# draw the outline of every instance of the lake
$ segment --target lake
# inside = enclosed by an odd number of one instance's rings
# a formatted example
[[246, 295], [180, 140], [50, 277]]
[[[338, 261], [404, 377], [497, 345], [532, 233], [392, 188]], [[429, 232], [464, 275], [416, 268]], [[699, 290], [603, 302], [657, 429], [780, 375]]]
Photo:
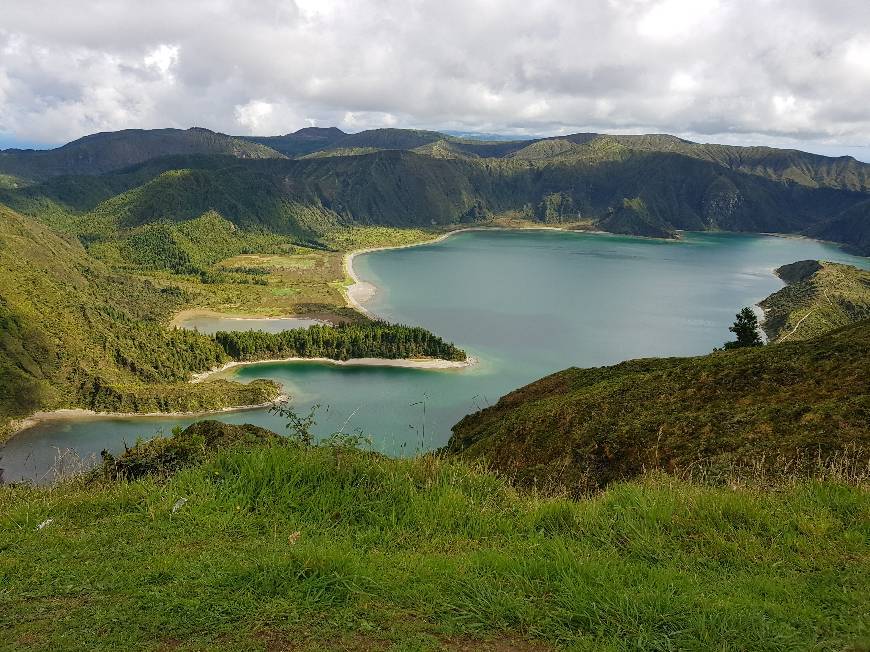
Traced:
[[[598, 366], [638, 357], [705, 354], [731, 337], [727, 329], [740, 307], [752, 305], [784, 285], [772, 273], [773, 268], [802, 259], [826, 259], [870, 268], [870, 259], [849, 256], [835, 246], [806, 239], [722, 233], [685, 233], [680, 241], [665, 241], [600, 234], [547, 231], [468, 231], [427, 246], [373, 252], [355, 257], [354, 267], [360, 277], [379, 289], [365, 307], [387, 320], [424, 326], [479, 358], [479, 363], [471, 368], [438, 371], [383, 367], [342, 367], [306, 362], [255, 365], [238, 369], [233, 376], [242, 382], [269, 377], [282, 383], [299, 412], [319, 403], [317, 432], [321, 435], [359, 430], [371, 436], [374, 449], [393, 455], [409, 455], [445, 445], [452, 425], [464, 415], [495, 402], [501, 395], [554, 371], [571, 366]], [[13, 438], [0, 453], [5, 480], [48, 480], [58, 450], [72, 448], [86, 458], [105, 448], [116, 451], [136, 441], [203, 418], [136, 417], [45, 422]], [[219, 420], [235, 423], [256, 423], [282, 432], [284, 422], [264, 409], [216, 415]]]
[[213, 334], [219, 331], [251, 331], [260, 330], [272, 333], [290, 329], [305, 328], [312, 325], [325, 324], [323, 320], [293, 317], [266, 318], [235, 317], [204, 311], [191, 311], [181, 318], [176, 318], [174, 323], [177, 327], [190, 330], [196, 330], [205, 334]]

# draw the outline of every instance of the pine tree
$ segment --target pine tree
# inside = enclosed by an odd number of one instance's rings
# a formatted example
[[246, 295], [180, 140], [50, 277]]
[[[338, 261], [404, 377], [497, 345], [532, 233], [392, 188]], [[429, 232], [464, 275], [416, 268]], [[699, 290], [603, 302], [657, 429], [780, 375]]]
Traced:
[[763, 343], [759, 333], [759, 327], [758, 320], [753, 310], [748, 307], [744, 307], [736, 316], [735, 322], [728, 330], [736, 335], [736, 341], [728, 342], [724, 344], [724, 349], [729, 349], [761, 346]]

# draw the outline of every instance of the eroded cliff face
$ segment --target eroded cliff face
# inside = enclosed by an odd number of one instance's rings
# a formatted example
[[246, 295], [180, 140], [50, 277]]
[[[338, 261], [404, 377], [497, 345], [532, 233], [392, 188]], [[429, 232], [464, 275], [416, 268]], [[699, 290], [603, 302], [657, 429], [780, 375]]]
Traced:
[[745, 202], [743, 195], [734, 183], [726, 177], [720, 176], [709, 186], [702, 199], [701, 216], [705, 225], [710, 229], [724, 228], [733, 223], [734, 218], [738, 215]]

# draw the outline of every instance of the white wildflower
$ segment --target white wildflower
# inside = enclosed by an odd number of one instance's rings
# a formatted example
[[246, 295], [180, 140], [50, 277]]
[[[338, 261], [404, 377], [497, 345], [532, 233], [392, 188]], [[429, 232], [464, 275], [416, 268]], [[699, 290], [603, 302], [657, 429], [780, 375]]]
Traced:
[[173, 514], [177, 512], [180, 508], [184, 506], [188, 500], [187, 498], [181, 498], [176, 501], [171, 510]]

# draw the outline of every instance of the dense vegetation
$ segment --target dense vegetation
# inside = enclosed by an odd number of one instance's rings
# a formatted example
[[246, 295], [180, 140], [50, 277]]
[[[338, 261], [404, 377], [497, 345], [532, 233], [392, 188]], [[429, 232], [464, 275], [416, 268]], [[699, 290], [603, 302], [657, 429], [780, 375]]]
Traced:
[[865, 480], [833, 474], [811, 481], [792, 479], [769, 490], [745, 477], [721, 488], [659, 475], [610, 486], [606, 492], [582, 501], [516, 491], [502, 478], [462, 461], [430, 455], [400, 461], [353, 449], [340, 438], [313, 448], [282, 441], [252, 426], [232, 427], [205, 423], [125, 457], [118, 470], [135, 476], [158, 461], [157, 474], [129, 482], [74, 482], [50, 488], [0, 486], [0, 645], [9, 649], [64, 650], [485, 650], [530, 652], [555, 649], [660, 650], [733, 650], [863, 649], [869, 639], [870, 573], [867, 524], [870, 511]]
[[466, 359], [465, 352], [423, 328], [391, 324], [378, 320], [358, 323], [327, 326], [316, 325], [303, 329], [288, 330], [277, 333], [267, 333], [262, 331], [228, 332], [219, 332], [214, 336], [217, 342], [233, 359], [248, 361], [297, 357], [319, 357], [340, 360], [355, 358], [435, 358], [460, 361]]
[[763, 300], [760, 304], [765, 311], [765, 319], [762, 325], [769, 339], [778, 341], [807, 339], [841, 326], [870, 318], [870, 271], [835, 263], [806, 260], [777, 268], [776, 273], [787, 283], [786, 287]]
[[699, 466], [714, 474], [754, 465], [774, 474], [816, 459], [828, 460], [853, 450], [859, 464], [866, 465], [870, 454], [870, 393], [870, 321], [863, 321], [809, 340], [723, 351], [700, 357], [631, 360], [614, 366], [589, 369], [569, 368], [503, 396], [496, 405], [464, 418], [454, 428], [448, 449], [469, 459], [484, 459], [494, 468], [523, 483], [569, 485], [577, 494], [654, 469], [687, 472]]
[[[59, 234], [37, 221], [0, 206], [0, 438], [9, 431], [9, 421], [43, 409], [78, 407], [105, 412], [196, 412], [236, 405], [259, 405], [277, 397], [280, 388], [270, 380], [245, 385], [224, 381], [189, 385], [191, 374], [206, 371], [234, 358], [249, 360], [265, 357], [318, 356], [339, 358], [424, 356], [464, 359], [462, 352], [422, 329], [367, 323], [360, 315], [344, 317], [358, 325], [335, 329], [326, 327], [275, 336], [225, 335], [224, 344], [232, 350], [230, 356], [212, 336], [165, 327], [170, 314], [199, 300], [236, 299], [235, 287], [253, 308], [278, 310], [285, 293], [292, 292], [282, 313], [326, 310], [344, 316], [344, 300], [340, 290], [344, 275], [340, 253], [303, 249], [274, 234], [242, 230], [213, 211], [186, 222], [150, 224], [84, 245], [71, 234]], [[357, 228], [334, 234], [338, 247], [414, 242], [431, 237], [428, 232]], [[323, 304], [299, 301], [321, 296], [319, 287], [328, 291]]]
[[127, 167], [156, 157], [177, 154], [221, 154], [244, 158], [264, 158], [281, 157], [281, 154], [265, 146], [200, 128], [192, 128], [187, 130], [169, 129], [141, 130], [134, 129], [94, 134], [84, 137], [53, 150], [21, 150], [13, 149], [0, 151], [0, 171], [31, 179], [42, 179], [50, 176], [68, 174], [98, 174]]
[[0, 206], [0, 407], [0, 429], [9, 418], [21, 417], [41, 408], [79, 407], [105, 411], [196, 411], [239, 405], [264, 403], [279, 394], [277, 386], [269, 381], [245, 385], [227, 382], [192, 385], [185, 383], [191, 373], [206, 370], [228, 359], [214, 339], [192, 332], [165, 329], [165, 316], [186, 303], [185, 293], [174, 286], [162, 287], [148, 280], [116, 272], [89, 256], [77, 240], [59, 236], [46, 227]]
[[[80, 234], [109, 238], [117, 228], [132, 228], [156, 221], [183, 221], [214, 210], [239, 227], [286, 235], [308, 244], [321, 242], [326, 233], [347, 225], [432, 226], [478, 221], [513, 212], [543, 223], [568, 223], [583, 218], [591, 227], [631, 234], [670, 238], [677, 229], [805, 233], [843, 243], [860, 252], [870, 252], [870, 166], [847, 157], [829, 158], [788, 150], [703, 145], [668, 136], [610, 136], [583, 134], [534, 141], [492, 142], [462, 140], [431, 132], [385, 129], [346, 135], [337, 130], [315, 129], [273, 138], [256, 138], [257, 143], [270, 142], [296, 160], [233, 151], [168, 146], [159, 152], [175, 156], [147, 159], [158, 150], [143, 148], [140, 165], [95, 177], [88, 166], [67, 170], [80, 176], [47, 178], [43, 183], [25, 188], [0, 190], [0, 201]], [[141, 134], [130, 135], [134, 151]], [[123, 141], [126, 131], [112, 137]]]

